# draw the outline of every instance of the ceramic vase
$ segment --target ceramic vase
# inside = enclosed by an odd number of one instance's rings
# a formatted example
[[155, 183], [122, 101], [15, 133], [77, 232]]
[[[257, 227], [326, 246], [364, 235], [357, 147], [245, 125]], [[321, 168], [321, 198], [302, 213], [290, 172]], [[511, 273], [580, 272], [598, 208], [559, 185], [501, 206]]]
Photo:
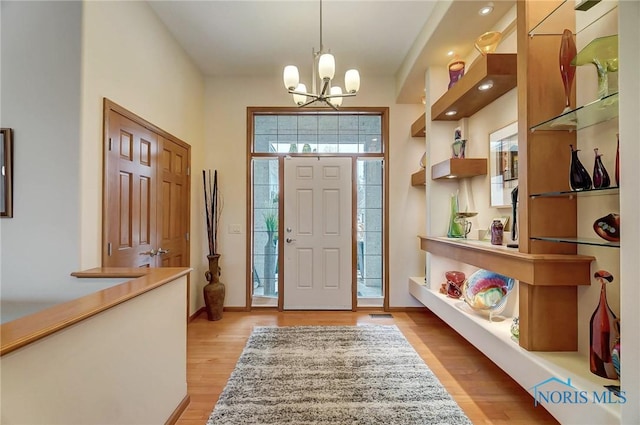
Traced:
[[575, 74], [575, 66], [571, 64], [571, 62], [577, 53], [576, 45], [575, 45], [573, 33], [569, 30], [565, 29], [562, 36], [559, 53], [559, 60], [560, 72], [564, 88], [565, 98], [565, 108], [563, 113], [571, 110], [570, 103], [570, 98], [571, 90]]
[[220, 271], [219, 264], [219, 254], [207, 255], [209, 263], [209, 270], [204, 274], [208, 284], [203, 287], [203, 293], [207, 314], [208, 320], [215, 321], [222, 319], [225, 294], [225, 285], [219, 281]]
[[587, 171], [579, 159], [578, 154], [579, 150], [573, 148], [573, 145], [569, 145], [571, 149], [570, 176], [569, 177], [570, 188], [575, 191], [578, 191], [591, 189], [592, 185], [592, 181]]
[[613, 276], [608, 272], [604, 270], [599, 270], [593, 275], [601, 284], [601, 288], [599, 302], [594, 312], [591, 317], [590, 324], [590, 371], [595, 374], [604, 378], [611, 379], [617, 379], [618, 375], [614, 367], [612, 353], [613, 348], [619, 336], [619, 331], [617, 319], [615, 315], [608, 306], [606, 294], [606, 284], [613, 281]]
[[598, 148], [594, 148], [595, 158], [594, 162], [593, 177], [593, 188], [605, 188], [610, 186], [610, 178], [607, 171], [604, 166], [601, 159], [602, 154], [598, 153]]

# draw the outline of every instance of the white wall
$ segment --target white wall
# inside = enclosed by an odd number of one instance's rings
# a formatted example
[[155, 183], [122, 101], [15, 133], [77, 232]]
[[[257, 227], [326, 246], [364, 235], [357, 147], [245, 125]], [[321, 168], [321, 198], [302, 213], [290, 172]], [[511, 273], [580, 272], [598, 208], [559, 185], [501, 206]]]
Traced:
[[81, 217], [80, 268], [84, 269], [99, 266], [101, 262], [102, 182], [103, 98], [106, 97], [150, 122], [191, 145], [191, 167], [192, 171], [191, 196], [191, 264], [192, 268], [190, 310], [194, 312], [203, 304], [201, 293], [206, 265], [206, 256], [202, 249], [202, 236], [205, 232], [203, 215], [200, 208], [202, 188], [198, 177], [204, 165], [204, 77], [164, 26], [147, 3], [138, 1], [128, 2], [86, 1], [84, 5], [82, 36], [82, 74], [81, 169], [80, 203]]
[[81, 78], [81, 23], [83, 4], [79, 2], [21, 2], [1, 1], [2, 19], [1, 71], [2, 105], [1, 127], [14, 128], [14, 218], [0, 220], [1, 234], [1, 299], [66, 300], [64, 293], [78, 282], [68, 274], [78, 269], [79, 237], [79, 162], [81, 99], [79, 82]]
[[[208, 78], [206, 82], [206, 168], [218, 169], [220, 186], [225, 203], [221, 221], [220, 249], [222, 256], [220, 261], [222, 272], [221, 281], [227, 285], [226, 306], [244, 307], [246, 295], [246, 267], [245, 263], [246, 241], [246, 107], [251, 106], [292, 106], [293, 102], [279, 78]], [[409, 294], [406, 285], [407, 277], [424, 273], [424, 260], [419, 251], [416, 235], [423, 232], [424, 196], [421, 190], [410, 186], [410, 175], [418, 169], [418, 163], [424, 151], [421, 139], [413, 139], [410, 135], [410, 126], [422, 112], [422, 105], [395, 105], [394, 82], [392, 78], [373, 78], [363, 75], [361, 90], [356, 98], [345, 99], [343, 106], [390, 106], [390, 150], [389, 154], [390, 186], [390, 305], [394, 307], [419, 305]], [[242, 234], [228, 234], [227, 229], [230, 224], [239, 224], [242, 229]]]
[[1, 357], [0, 362], [2, 377], [1, 419], [6, 424], [55, 424], [66, 425], [115, 424], [126, 425], [161, 424], [166, 421], [187, 394], [186, 373], [186, 326], [184, 318], [186, 313], [186, 276], [175, 280]]

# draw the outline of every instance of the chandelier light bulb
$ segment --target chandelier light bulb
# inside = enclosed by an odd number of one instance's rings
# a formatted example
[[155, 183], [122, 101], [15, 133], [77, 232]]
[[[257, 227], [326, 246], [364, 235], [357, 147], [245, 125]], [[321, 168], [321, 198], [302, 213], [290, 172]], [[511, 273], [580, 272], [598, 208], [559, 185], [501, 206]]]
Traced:
[[[293, 94], [293, 98], [295, 103], [300, 106], [301, 105], [303, 105], [306, 101], [307, 100], [307, 96], [299, 94]], [[307, 89], [306, 90], [306, 85], [302, 83], [299, 83], [295, 89], [296, 92], [301, 92], [306, 93]]]
[[291, 65], [289, 65], [284, 68], [283, 78], [285, 86], [288, 90], [294, 90], [298, 86], [299, 80], [299, 76], [298, 67]]
[[360, 76], [358, 70], [354, 69], [348, 69], [345, 74], [345, 88], [348, 93], [355, 93], [359, 91], [360, 85]]
[[[343, 99], [342, 95], [337, 97], [333, 97], [329, 98], [329, 102], [335, 106], [341, 106]], [[331, 87], [330, 94], [331, 95], [341, 95], [342, 91], [341, 87], [337, 86]]]
[[333, 79], [335, 72], [335, 60], [333, 54], [325, 53], [320, 56], [318, 65], [318, 69], [319, 75], [322, 80], [329, 80]]

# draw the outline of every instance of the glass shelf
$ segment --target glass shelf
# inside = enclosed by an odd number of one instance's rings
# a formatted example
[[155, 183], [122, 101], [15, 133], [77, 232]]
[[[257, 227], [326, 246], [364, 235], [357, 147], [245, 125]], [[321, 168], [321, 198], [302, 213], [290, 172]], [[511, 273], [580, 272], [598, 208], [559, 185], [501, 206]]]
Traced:
[[576, 131], [618, 117], [618, 108], [619, 96], [617, 92], [607, 96], [545, 121], [530, 128], [532, 132], [537, 130], [548, 131]]
[[615, 186], [611, 187], [585, 190], [577, 191], [571, 190], [565, 191], [561, 191], [547, 192], [532, 194], [530, 196], [531, 198], [548, 197], [562, 197], [585, 196], [614, 195], [619, 193], [619, 187]]
[[[574, 13], [582, 13], [582, 11], [574, 9], [575, 1], [565, 0], [554, 9], [529, 31], [528, 35], [531, 37], [549, 35], [561, 35], [566, 27], [567, 23], [567, 17]], [[608, 5], [610, 9], [606, 11], [596, 19], [577, 32], [578, 34], [596, 23], [617, 8], [617, 3]]]
[[606, 247], [619, 248], [621, 243], [617, 242], [609, 242], [602, 239], [590, 238], [583, 238], [561, 237], [530, 237], [531, 240], [549, 241], [550, 242], [567, 243], [583, 245], [598, 246]]

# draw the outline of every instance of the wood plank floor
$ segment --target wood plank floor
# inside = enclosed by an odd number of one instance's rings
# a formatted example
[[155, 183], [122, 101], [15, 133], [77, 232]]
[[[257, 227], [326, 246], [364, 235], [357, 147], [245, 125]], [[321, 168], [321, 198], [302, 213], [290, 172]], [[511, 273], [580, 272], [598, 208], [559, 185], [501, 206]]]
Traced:
[[208, 322], [205, 314], [201, 314], [188, 325], [187, 380], [191, 403], [178, 420], [177, 425], [204, 425], [237, 361], [254, 326], [339, 325], [354, 325], [364, 323], [395, 324], [447, 389], [474, 424], [507, 424], [511, 425], [550, 424], [558, 423], [542, 406], [534, 407], [533, 398], [504, 372], [432, 313], [428, 311], [414, 312], [392, 312], [392, 318], [373, 318], [368, 315], [374, 311], [355, 312], [286, 312], [267, 311], [246, 313], [236, 312], [225, 312], [222, 321]]

